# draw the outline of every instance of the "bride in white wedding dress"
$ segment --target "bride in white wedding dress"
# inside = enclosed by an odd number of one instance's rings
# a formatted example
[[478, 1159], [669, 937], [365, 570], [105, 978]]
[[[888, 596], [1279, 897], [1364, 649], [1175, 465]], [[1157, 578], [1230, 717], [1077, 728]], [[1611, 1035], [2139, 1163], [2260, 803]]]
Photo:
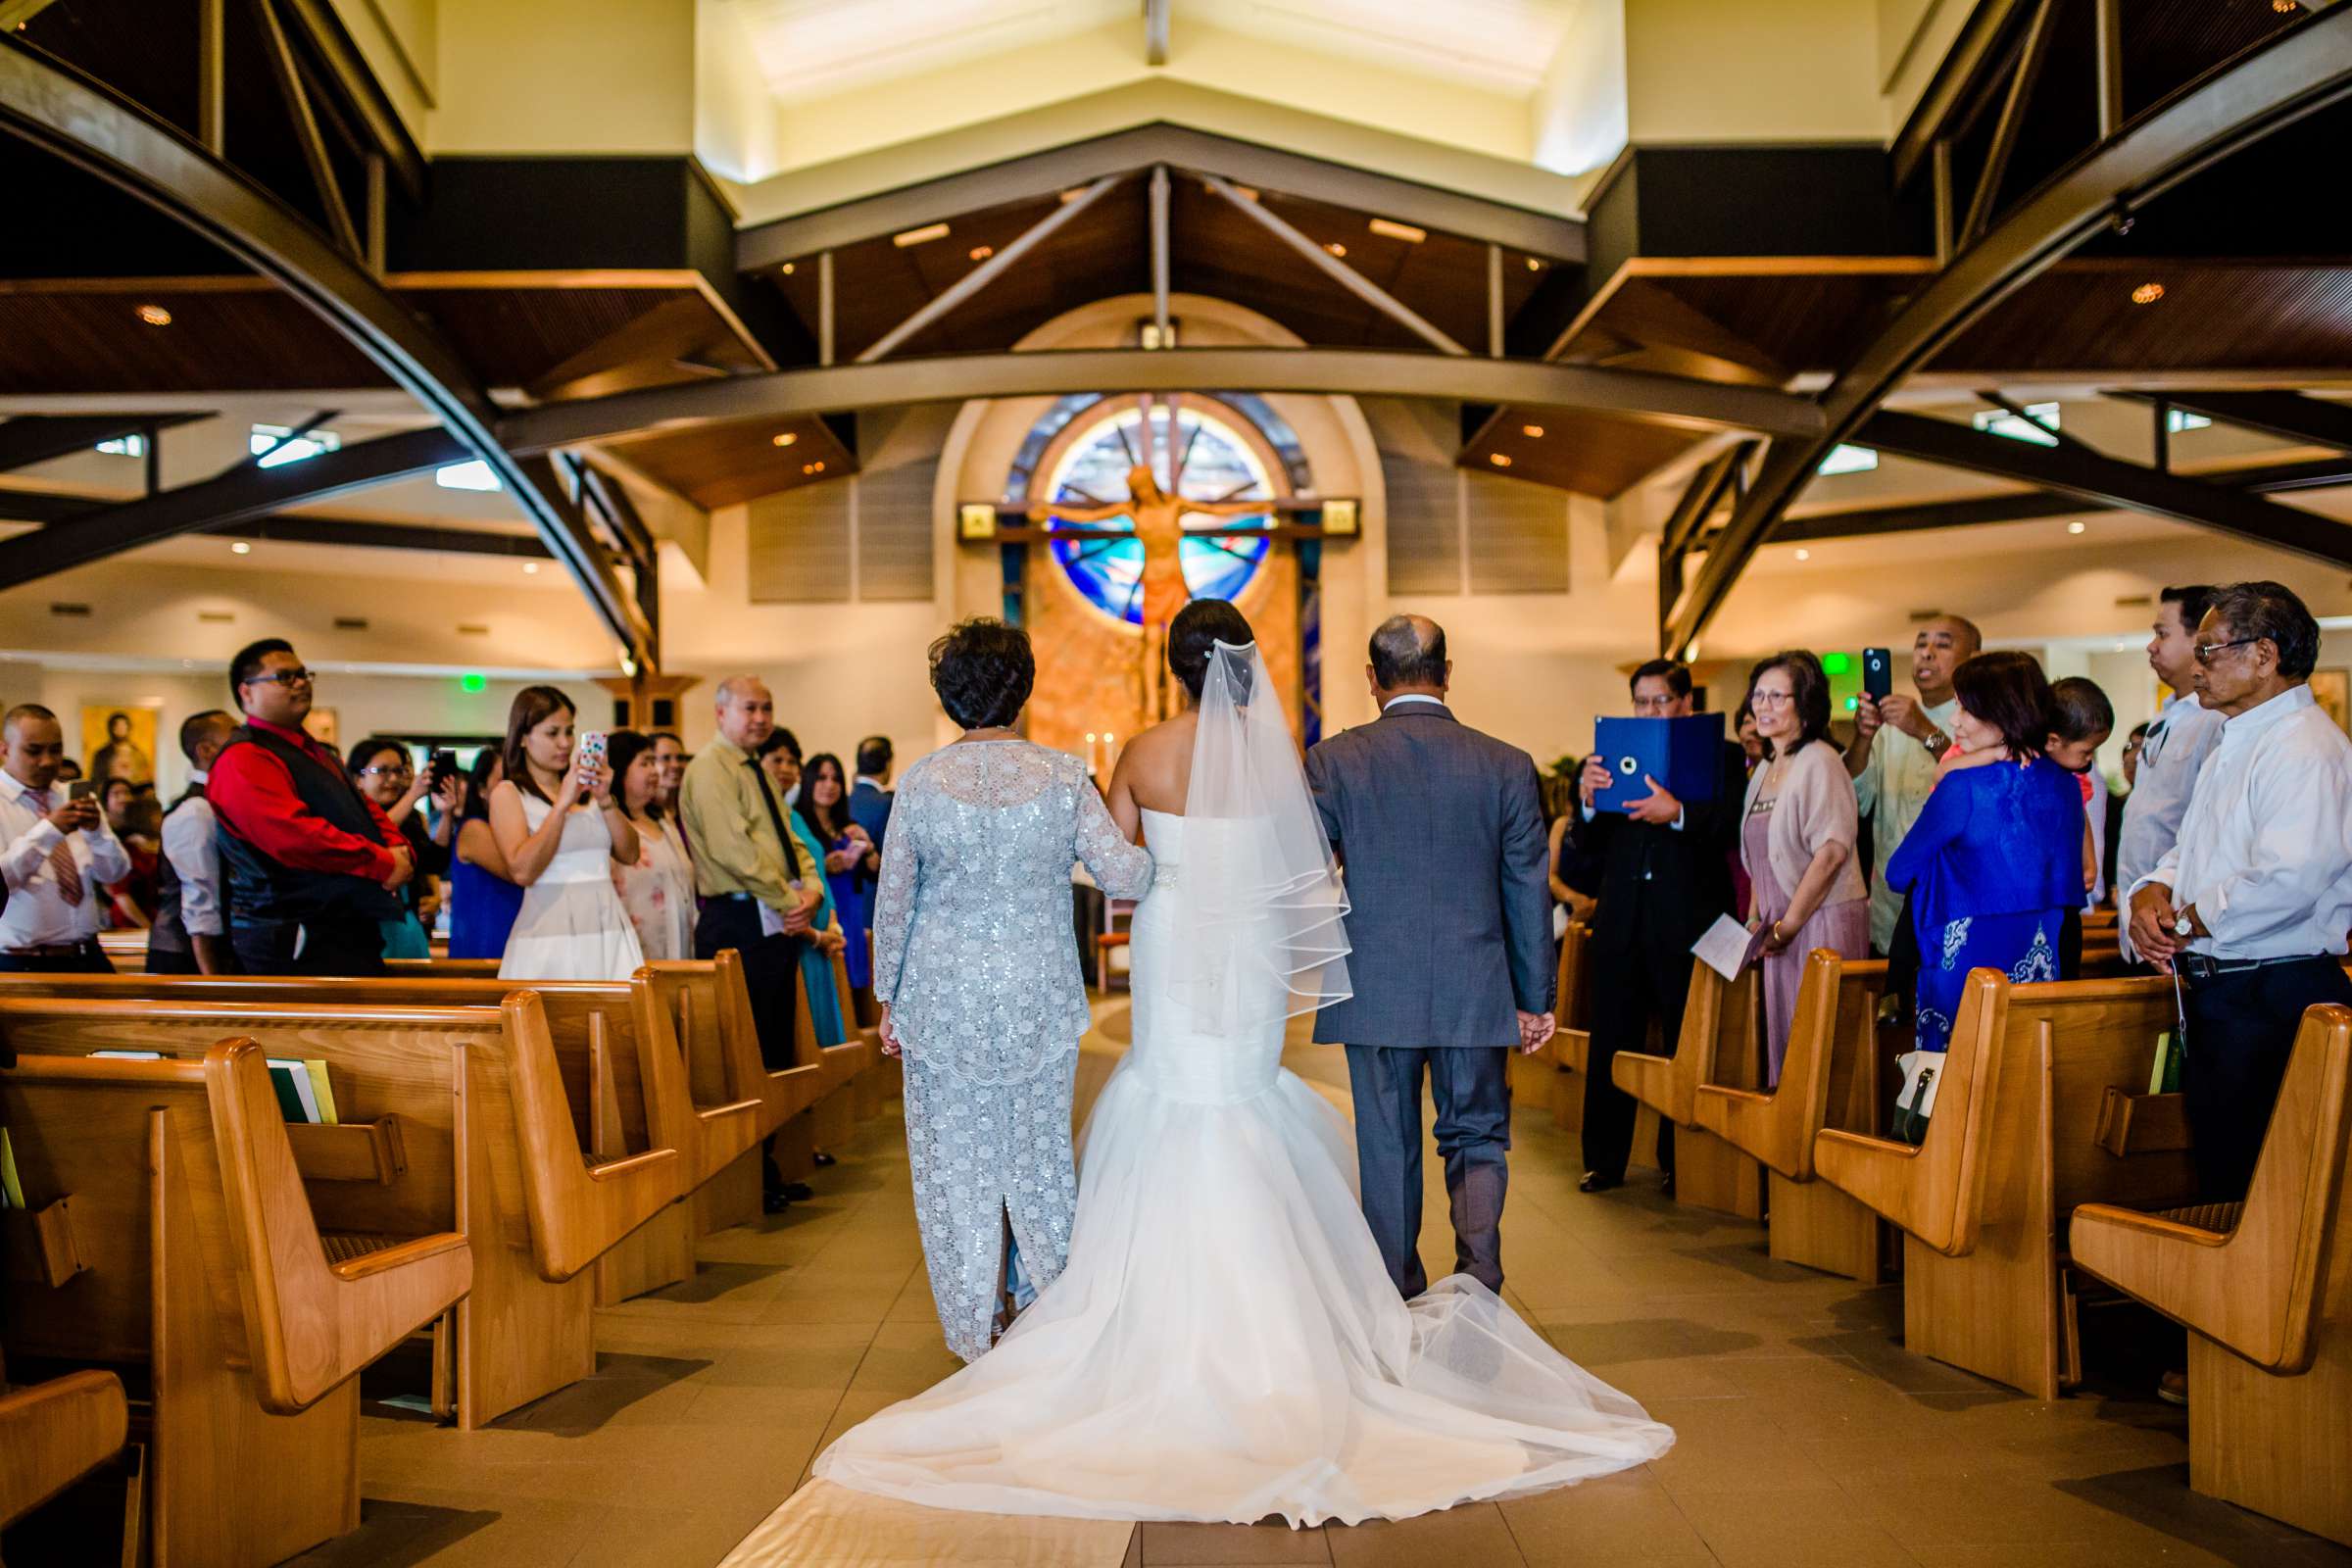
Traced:
[[1358, 1209], [1351, 1135], [1333, 1105], [1281, 1064], [1286, 1019], [1346, 992], [1345, 895], [1263, 662], [1253, 647], [1222, 644], [1189, 673], [1171, 637], [1171, 660], [1199, 699], [1189, 779], [1141, 817], [1156, 875], [1133, 924], [1133, 1046], [1101, 1094], [1084, 1133], [1078, 1204], [1066, 1267], [979, 1361], [855, 1428], [817, 1458], [813, 1474], [846, 1487], [933, 1506], [992, 1513], [1250, 1523], [1278, 1514], [1296, 1526], [1391, 1518], [1550, 1489], [1644, 1462], [1671, 1446], [1673, 1432], [1561, 1355], [1487, 1288], [1463, 1274], [1440, 1280], [1410, 1303], [1399, 1298]]

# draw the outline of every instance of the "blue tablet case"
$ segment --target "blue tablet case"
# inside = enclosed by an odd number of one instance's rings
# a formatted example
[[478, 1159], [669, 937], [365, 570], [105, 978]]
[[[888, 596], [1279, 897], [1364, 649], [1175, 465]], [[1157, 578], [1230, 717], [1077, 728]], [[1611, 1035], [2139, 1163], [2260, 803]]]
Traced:
[[1657, 780], [1684, 803], [1712, 800], [1717, 792], [1724, 731], [1722, 713], [1710, 712], [1679, 717], [1602, 717], [1596, 720], [1596, 752], [1609, 766], [1612, 776], [1609, 788], [1594, 795], [1594, 809], [1622, 811], [1650, 793], [1644, 774]]

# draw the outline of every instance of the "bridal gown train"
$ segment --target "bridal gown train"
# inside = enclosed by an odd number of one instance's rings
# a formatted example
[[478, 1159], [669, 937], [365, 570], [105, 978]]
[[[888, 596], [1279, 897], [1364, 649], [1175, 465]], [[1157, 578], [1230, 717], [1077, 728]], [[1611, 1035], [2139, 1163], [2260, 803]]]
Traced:
[[1171, 992], [1178, 899], [1187, 818], [1145, 812], [1155, 884], [1133, 921], [1133, 1046], [1101, 1094], [1084, 1133], [1078, 1205], [1066, 1268], [989, 1353], [926, 1393], [886, 1409], [844, 1436], [815, 1462], [814, 1474], [846, 1487], [930, 1505], [990, 1513], [1250, 1523], [1277, 1514], [1299, 1526], [1410, 1516], [1462, 1502], [1534, 1493], [1636, 1465], [1666, 1451], [1673, 1432], [1554, 1350], [1484, 1285], [1455, 1274], [1408, 1303], [1398, 1298], [1358, 1208], [1352, 1137], [1339, 1112], [1281, 1063], [1281, 1017], [1237, 1039], [1200, 1034]]

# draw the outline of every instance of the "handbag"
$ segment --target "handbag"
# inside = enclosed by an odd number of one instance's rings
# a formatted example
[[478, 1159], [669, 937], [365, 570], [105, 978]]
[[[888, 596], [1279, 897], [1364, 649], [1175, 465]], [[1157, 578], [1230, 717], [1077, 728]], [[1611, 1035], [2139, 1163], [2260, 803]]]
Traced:
[[1916, 1146], [1924, 1142], [1946, 1054], [1942, 1052], [1913, 1051], [1899, 1055], [1896, 1062], [1904, 1078], [1897, 1097], [1892, 1135], [1902, 1142]]

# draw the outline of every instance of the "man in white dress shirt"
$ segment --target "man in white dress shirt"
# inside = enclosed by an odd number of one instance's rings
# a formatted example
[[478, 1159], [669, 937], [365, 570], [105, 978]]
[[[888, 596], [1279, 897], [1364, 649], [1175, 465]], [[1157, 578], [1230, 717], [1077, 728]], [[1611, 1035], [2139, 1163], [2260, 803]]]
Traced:
[[1854, 780], [1858, 810], [1871, 821], [1873, 848], [1870, 914], [1872, 951], [1891, 956], [1898, 941], [1909, 942], [1904, 894], [1886, 885], [1884, 868], [1919, 817], [1937, 777], [1937, 763], [1951, 744], [1950, 729], [1959, 705], [1951, 682], [1958, 665], [1982, 650], [1982, 634], [1973, 622], [1956, 615], [1938, 615], [1922, 624], [1915, 637], [1911, 662], [1917, 698], [1893, 692], [1881, 703], [1866, 694], [1857, 699], [1855, 736], [1846, 754], [1847, 769]]
[[2216, 589], [2198, 629], [2194, 654], [2198, 695], [2224, 720], [2220, 742], [2199, 772], [2175, 844], [2131, 889], [2132, 941], [2151, 961], [2177, 971], [2185, 987], [2186, 1042], [2183, 1087], [2202, 1197], [2209, 1202], [2240, 1200], [2247, 1190], [2302, 1013], [2315, 1003], [2352, 1004], [2352, 982], [2340, 967], [2352, 922], [2352, 743], [2317, 706], [2306, 682], [2318, 656], [2320, 627], [2298, 598], [2278, 583], [2257, 581]]
[[159, 877], [159, 906], [149, 934], [147, 972], [153, 974], [232, 974], [240, 972], [227, 936], [217, 836], [218, 817], [205, 794], [210, 768], [236, 729], [237, 718], [221, 710], [193, 714], [180, 726], [179, 745], [190, 765], [187, 787], [168, 810], [161, 825], [163, 862]]
[[62, 728], [49, 709], [22, 704], [0, 717], [0, 743], [6, 750], [0, 772], [0, 863], [9, 896], [0, 915], [0, 972], [112, 972], [97, 940], [104, 901], [99, 884], [120, 881], [130, 873], [128, 856], [104, 820], [94, 798], [70, 801], [56, 776], [64, 752]]
[[[2223, 737], [2223, 714], [2202, 705], [2196, 693], [2197, 666], [2193, 651], [2213, 588], [2199, 584], [2163, 588], [2146, 654], [2152, 670], [2175, 693], [2149, 726], [2140, 746], [2113, 858], [2118, 897], [2128, 899], [2130, 889], [2152, 871], [2176, 842], [2200, 767]], [[2127, 921], [2119, 922], [2118, 943], [2126, 959], [2138, 959]]]

